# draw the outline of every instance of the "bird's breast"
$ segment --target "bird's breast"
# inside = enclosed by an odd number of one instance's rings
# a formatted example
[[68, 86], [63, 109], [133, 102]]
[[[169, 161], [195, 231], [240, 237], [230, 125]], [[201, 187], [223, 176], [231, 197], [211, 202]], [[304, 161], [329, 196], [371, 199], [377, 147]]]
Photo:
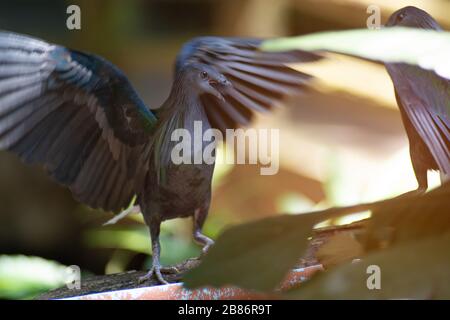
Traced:
[[[150, 182], [150, 188], [146, 191], [151, 213], [152, 214], [158, 214], [162, 220], [166, 220], [175, 218], [192, 216], [196, 209], [209, 204], [211, 196], [211, 183], [214, 169], [214, 165], [179, 164], [181, 165], [172, 165], [161, 170], [162, 175], [158, 183]], [[154, 176], [154, 180], [158, 178]]]
[[158, 214], [164, 220], [180, 217], [192, 216], [197, 208], [202, 207], [209, 203], [211, 195], [211, 184], [215, 161], [215, 141], [208, 138], [207, 132], [211, 128], [207, 119], [200, 114], [192, 113], [181, 118], [173, 117], [168, 125], [160, 133], [159, 139], [160, 143], [158, 147], [153, 150], [153, 161], [151, 165], [150, 175], [145, 196], [147, 200], [150, 214]]

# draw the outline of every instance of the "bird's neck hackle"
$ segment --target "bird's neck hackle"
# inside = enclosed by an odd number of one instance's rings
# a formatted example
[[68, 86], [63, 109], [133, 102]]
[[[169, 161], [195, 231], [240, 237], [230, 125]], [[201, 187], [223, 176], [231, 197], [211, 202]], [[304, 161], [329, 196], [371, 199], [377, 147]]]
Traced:
[[[200, 121], [205, 122], [207, 119], [201, 103], [198, 93], [190, 87], [189, 82], [185, 80], [182, 75], [177, 75], [174, 80], [169, 96], [161, 107], [159, 112], [160, 118], [160, 123], [153, 146], [154, 165], [158, 173], [158, 183], [163, 183], [164, 179], [165, 171], [170, 162], [170, 158], [171, 150], [177, 142], [172, 141], [172, 133], [177, 129], [185, 129], [192, 131], [195, 121]], [[209, 123], [204, 123], [204, 127], [209, 128]]]
[[194, 111], [193, 109], [197, 108], [200, 104], [198, 93], [191, 87], [190, 83], [186, 79], [186, 73], [180, 72], [175, 76], [170, 93], [168, 97], [164, 103], [161, 108], [161, 113], [165, 114], [169, 113], [171, 117], [175, 114], [186, 113]]

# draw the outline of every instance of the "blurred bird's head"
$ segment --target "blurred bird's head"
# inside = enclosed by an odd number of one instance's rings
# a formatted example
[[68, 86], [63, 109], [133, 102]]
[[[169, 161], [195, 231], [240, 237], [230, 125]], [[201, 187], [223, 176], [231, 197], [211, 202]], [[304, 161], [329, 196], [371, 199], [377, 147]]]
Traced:
[[394, 26], [408, 27], [415, 28], [428, 29], [441, 30], [441, 28], [435, 20], [426, 12], [422, 10], [412, 6], [408, 6], [398, 10], [391, 15], [386, 24], [387, 27]]
[[216, 97], [217, 99], [224, 100], [223, 95], [227, 88], [231, 86], [231, 82], [222, 74], [211, 67], [205, 64], [199, 63], [190, 63], [183, 66], [184, 79], [183, 80], [190, 90], [194, 90], [199, 95], [207, 93], [212, 95]]

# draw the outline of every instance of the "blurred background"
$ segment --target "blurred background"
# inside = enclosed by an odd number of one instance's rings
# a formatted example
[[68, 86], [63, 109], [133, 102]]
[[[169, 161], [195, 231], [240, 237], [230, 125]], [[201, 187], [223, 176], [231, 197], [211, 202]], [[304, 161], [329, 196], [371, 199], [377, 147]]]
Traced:
[[[383, 66], [335, 55], [321, 62], [292, 66], [317, 76], [313, 89], [300, 96], [288, 98], [273, 114], [256, 117], [255, 127], [280, 129], [280, 172], [273, 176], [261, 176], [256, 165], [218, 165], [215, 174], [212, 206], [204, 233], [214, 238], [227, 226], [275, 214], [304, 212], [336, 205], [344, 205], [387, 198], [415, 188], [416, 184], [409, 157], [406, 137], [396, 105], [391, 82]], [[224, 1], [192, 0], [177, 1], [109, 0], [87, 1], [11, 0], [0, 2], [0, 29], [28, 34], [70, 47], [102, 55], [123, 69], [151, 109], [158, 107], [164, 100], [170, 89], [173, 62], [181, 45], [192, 37], [203, 35], [270, 37], [297, 35], [320, 31], [365, 28], [369, 5], [379, 5], [383, 23], [392, 12], [407, 5], [414, 5], [427, 11], [437, 19], [446, 30], [450, 25], [450, 0], [404, 1], [370, 0], [233, 0]], [[149, 267], [151, 250], [148, 232], [139, 215], [131, 216], [112, 226], [102, 226], [113, 214], [92, 210], [74, 201], [68, 191], [52, 182], [41, 169], [25, 166], [13, 155], [0, 151], [0, 298], [28, 298], [63, 283], [62, 271], [66, 265], [79, 265], [83, 275], [113, 273]], [[162, 225], [162, 264], [173, 264], [200, 253], [191, 239], [191, 220], [171, 220]], [[81, 7], [81, 30], [70, 31], [66, 27], [66, 9], [72, 3]], [[438, 177], [432, 175], [431, 180], [438, 185]]]

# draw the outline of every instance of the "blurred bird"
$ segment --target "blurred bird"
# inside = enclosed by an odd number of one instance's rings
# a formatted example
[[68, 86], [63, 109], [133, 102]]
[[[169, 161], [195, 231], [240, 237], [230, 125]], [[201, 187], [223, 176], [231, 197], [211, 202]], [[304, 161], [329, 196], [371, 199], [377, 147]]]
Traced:
[[[450, 180], [450, 81], [440, 77], [432, 71], [428, 71], [415, 66], [399, 63], [387, 63], [386, 68], [393, 82], [397, 101], [409, 141], [411, 160], [418, 183], [418, 189], [406, 194], [423, 194], [428, 188], [427, 174], [428, 170], [440, 170], [442, 183]], [[426, 12], [415, 7], [408, 6], [393, 13], [386, 24], [386, 27], [397, 26], [426, 29], [442, 30], [436, 21]]]
[[188, 164], [175, 164], [171, 159], [171, 151], [178, 142], [172, 141], [171, 136], [175, 129], [185, 129], [193, 135], [195, 121], [201, 121], [203, 133], [211, 127], [222, 131], [249, 123], [254, 111], [263, 112], [269, 110], [284, 95], [298, 92], [310, 76], [289, 68], [286, 63], [317, 60], [318, 55], [296, 51], [280, 53], [267, 53], [257, 50], [261, 40], [253, 39], [209, 37], [196, 38], [184, 45], [176, 60], [173, 84], [168, 98], [158, 110], [152, 111], [145, 105], [121, 70], [103, 58], [49, 43], [31, 37], [0, 31], [0, 150], [13, 151], [27, 164], [42, 164], [53, 179], [69, 188], [76, 199], [94, 208], [99, 208], [117, 213], [127, 207], [135, 195], [151, 235], [152, 249], [152, 268], [142, 281], [154, 276], [162, 283], [166, 282], [161, 272], [177, 271], [160, 265], [160, 225], [162, 221], [180, 217], [193, 217], [194, 223], [193, 238], [207, 251], [214, 241], [202, 234], [201, 230], [209, 210], [214, 163]]

